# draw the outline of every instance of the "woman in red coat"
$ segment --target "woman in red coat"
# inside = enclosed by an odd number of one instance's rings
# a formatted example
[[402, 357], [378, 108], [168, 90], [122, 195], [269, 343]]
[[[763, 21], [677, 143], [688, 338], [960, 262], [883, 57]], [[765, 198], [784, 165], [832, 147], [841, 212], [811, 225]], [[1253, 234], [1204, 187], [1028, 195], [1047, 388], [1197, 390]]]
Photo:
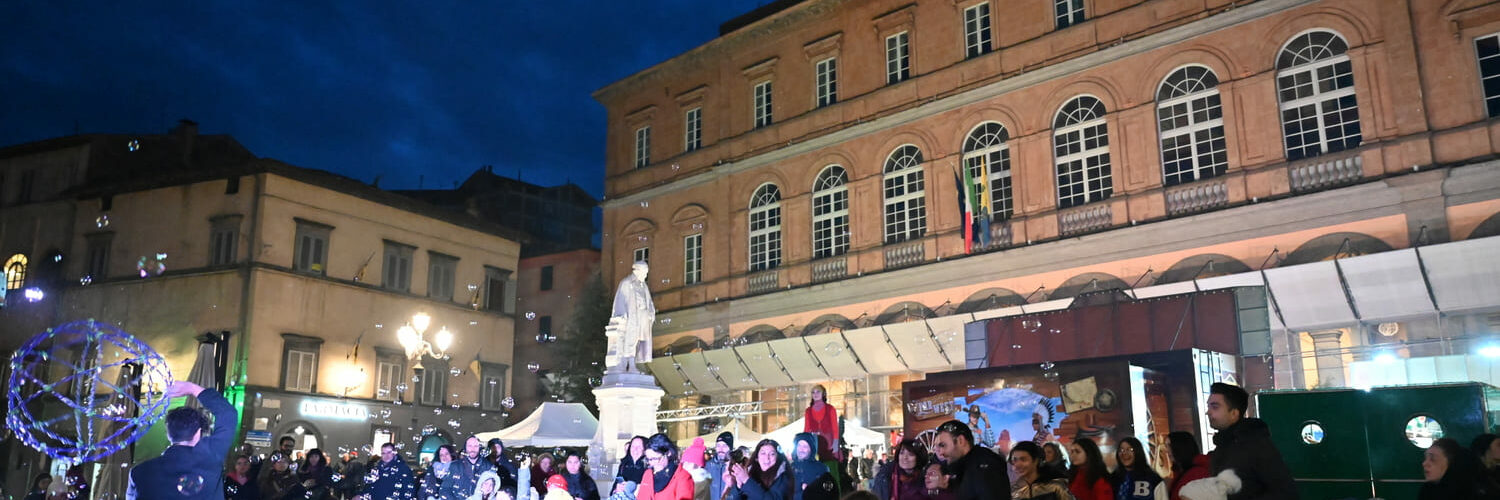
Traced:
[[1079, 438], [1068, 445], [1069, 457], [1073, 465], [1070, 475], [1069, 489], [1076, 500], [1113, 500], [1115, 496], [1113, 489], [1108, 479], [1108, 472], [1097, 444], [1088, 438]]
[[1180, 491], [1184, 485], [1194, 480], [1208, 477], [1212, 474], [1208, 455], [1201, 454], [1197, 439], [1191, 433], [1183, 431], [1175, 431], [1168, 434], [1169, 448], [1171, 453], [1173, 477], [1169, 483], [1168, 491], [1170, 500], [1178, 500], [1180, 496]]
[[693, 500], [695, 487], [691, 474], [681, 466], [680, 458], [676, 445], [664, 434], [659, 433], [652, 436], [647, 440], [644, 458], [648, 468], [643, 475], [635, 496], [637, 500]]
[[817, 436], [819, 445], [818, 458], [823, 461], [841, 461], [839, 434], [839, 424], [837, 411], [826, 401], [827, 393], [825, 387], [816, 384], [811, 391], [811, 402], [805, 411], [804, 428], [803, 432], [811, 433]]

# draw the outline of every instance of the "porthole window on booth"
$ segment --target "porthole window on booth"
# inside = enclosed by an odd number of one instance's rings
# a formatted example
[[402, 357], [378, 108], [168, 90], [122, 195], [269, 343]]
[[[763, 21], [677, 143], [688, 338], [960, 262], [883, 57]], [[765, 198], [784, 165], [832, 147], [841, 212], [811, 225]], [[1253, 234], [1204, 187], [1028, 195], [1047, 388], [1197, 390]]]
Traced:
[[1444, 436], [1441, 424], [1431, 416], [1423, 415], [1417, 415], [1408, 420], [1405, 430], [1405, 435], [1411, 443], [1419, 448], [1425, 449], [1431, 446], [1434, 441]]
[[1313, 445], [1320, 444], [1324, 437], [1324, 430], [1319, 422], [1311, 421], [1304, 424], [1300, 433], [1302, 441], [1306, 444]]

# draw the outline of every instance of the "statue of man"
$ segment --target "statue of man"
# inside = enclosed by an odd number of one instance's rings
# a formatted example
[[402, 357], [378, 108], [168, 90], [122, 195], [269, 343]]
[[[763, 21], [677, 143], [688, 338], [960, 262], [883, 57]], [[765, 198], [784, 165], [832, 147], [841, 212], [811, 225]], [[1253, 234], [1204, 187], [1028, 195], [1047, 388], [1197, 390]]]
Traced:
[[606, 367], [623, 371], [637, 371], [634, 366], [651, 361], [652, 333], [656, 312], [646, 280], [649, 270], [648, 263], [637, 260], [632, 267], [632, 272], [621, 281], [615, 294], [610, 322], [606, 334], [611, 337], [611, 350], [615, 356], [607, 356]]

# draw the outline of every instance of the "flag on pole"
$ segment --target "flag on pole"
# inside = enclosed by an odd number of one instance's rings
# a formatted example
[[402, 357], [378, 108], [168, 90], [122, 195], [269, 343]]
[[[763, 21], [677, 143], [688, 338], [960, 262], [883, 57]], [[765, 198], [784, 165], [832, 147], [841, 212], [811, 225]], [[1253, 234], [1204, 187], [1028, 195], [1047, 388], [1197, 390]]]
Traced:
[[971, 191], [972, 181], [968, 169], [961, 165], [962, 175], [955, 171], [955, 180], [959, 198], [959, 207], [962, 219], [964, 240], [964, 248], [966, 254], [972, 252], [974, 238], [973, 211], [973, 201]]

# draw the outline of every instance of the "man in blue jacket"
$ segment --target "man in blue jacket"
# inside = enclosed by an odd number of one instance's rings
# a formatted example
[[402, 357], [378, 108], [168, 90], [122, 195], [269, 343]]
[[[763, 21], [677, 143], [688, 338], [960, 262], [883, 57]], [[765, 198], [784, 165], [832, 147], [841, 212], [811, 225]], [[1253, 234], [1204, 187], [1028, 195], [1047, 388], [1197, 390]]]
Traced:
[[217, 391], [206, 389], [192, 382], [179, 381], [169, 384], [166, 397], [194, 396], [214, 417], [211, 433], [205, 437], [202, 432], [207, 426], [206, 418], [198, 409], [187, 407], [177, 407], [166, 414], [167, 435], [172, 444], [160, 456], [141, 463], [130, 472], [126, 499], [223, 499], [223, 465], [238, 426], [238, 416], [233, 406]]
[[374, 500], [412, 499], [416, 497], [416, 487], [414, 478], [411, 470], [404, 460], [398, 456], [393, 443], [386, 443], [381, 446], [380, 462], [367, 473], [365, 478], [359, 478], [363, 482], [367, 482], [369, 486], [363, 498]]

